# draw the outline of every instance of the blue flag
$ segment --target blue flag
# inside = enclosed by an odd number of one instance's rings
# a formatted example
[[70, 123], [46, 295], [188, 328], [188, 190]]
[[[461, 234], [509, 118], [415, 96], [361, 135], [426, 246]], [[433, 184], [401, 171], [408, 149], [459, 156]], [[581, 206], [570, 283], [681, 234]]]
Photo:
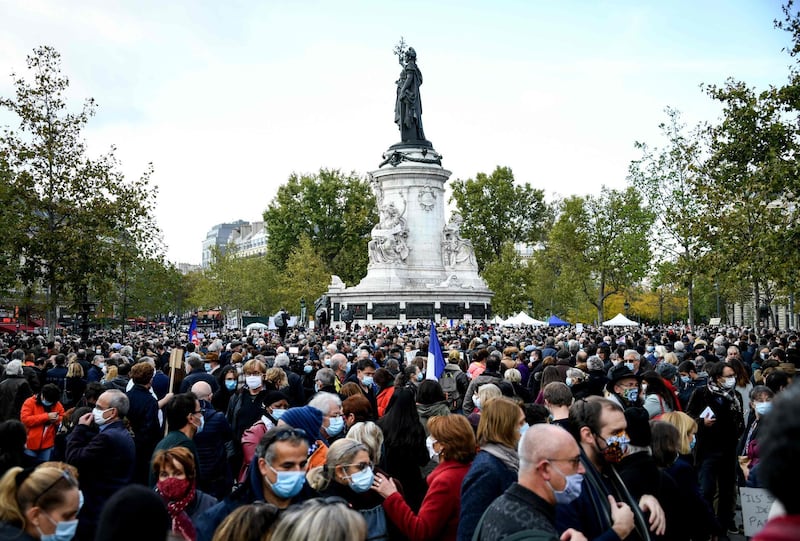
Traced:
[[445, 366], [445, 362], [435, 327], [435, 323], [431, 320], [430, 335], [430, 341], [428, 349], [428, 359], [426, 371], [426, 379], [438, 380], [444, 371]]

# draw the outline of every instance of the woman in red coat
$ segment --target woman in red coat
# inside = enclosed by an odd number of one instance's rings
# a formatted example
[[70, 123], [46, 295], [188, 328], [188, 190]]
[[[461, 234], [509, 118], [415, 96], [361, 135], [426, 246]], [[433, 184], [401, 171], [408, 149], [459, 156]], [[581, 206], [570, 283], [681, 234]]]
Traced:
[[433, 440], [433, 448], [439, 459], [439, 464], [427, 478], [429, 488], [416, 516], [398, 491], [393, 479], [377, 474], [373, 483], [373, 489], [385, 498], [383, 508], [389, 518], [410, 541], [439, 540], [449, 541], [456, 539], [460, 509], [460, 495], [462, 482], [469, 469], [476, 452], [476, 442], [473, 430], [466, 418], [460, 415], [431, 417], [427, 425]]
[[20, 414], [20, 419], [27, 429], [27, 440], [25, 453], [44, 461], [48, 461], [55, 443], [55, 436], [64, 414], [64, 409], [59, 400], [61, 396], [61, 390], [55, 384], [47, 384], [42, 389], [41, 393], [30, 397], [23, 403]]

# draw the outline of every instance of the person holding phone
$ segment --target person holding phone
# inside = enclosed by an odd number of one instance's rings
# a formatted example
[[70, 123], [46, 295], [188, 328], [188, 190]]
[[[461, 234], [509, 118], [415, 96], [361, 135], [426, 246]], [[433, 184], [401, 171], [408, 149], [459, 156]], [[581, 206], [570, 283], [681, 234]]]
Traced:
[[707, 502], [712, 503], [718, 494], [717, 517], [720, 523], [732, 532], [739, 532], [734, 522], [735, 486], [738, 463], [736, 448], [744, 427], [742, 397], [736, 389], [736, 372], [728, 362], [722, 361], [711, 365], [707, 364], [708, 382], [706, 386], [697, 388], [692, 395], [687, 406], [687, 413], [697, 421], [698, 428], [695, 453], [701, 491]]

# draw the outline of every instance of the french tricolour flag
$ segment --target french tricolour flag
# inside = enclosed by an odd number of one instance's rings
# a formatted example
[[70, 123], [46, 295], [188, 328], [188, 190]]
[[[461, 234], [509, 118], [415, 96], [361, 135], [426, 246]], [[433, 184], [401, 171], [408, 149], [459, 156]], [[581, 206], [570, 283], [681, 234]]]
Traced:
[[199, 340], [197, 328], [197, 316], [193, 315], [190, 325], [188, 335], [189, 341], [196, 345], [199, 345]]
[[426, 372], [426, 379], [438, 380], [445, 368], [445, 363], [442, 351], [436, 331], [435, 327], [435, 323], [431, 320], [430, 333], [430, 341], [428, 349], [428, 358]]

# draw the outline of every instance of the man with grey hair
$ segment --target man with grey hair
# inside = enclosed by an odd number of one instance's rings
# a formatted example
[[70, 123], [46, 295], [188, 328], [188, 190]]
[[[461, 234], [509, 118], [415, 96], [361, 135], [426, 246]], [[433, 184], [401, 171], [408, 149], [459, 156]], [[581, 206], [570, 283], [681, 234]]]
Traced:
[[336, 377], [334, 371], [329, 368], [323, 368], [318, 370], [315, 376], [315, 392], [321, 392], [336, 393], [336, 386], [335, 388]]
[[638, 376], [651, 368], [648, 362], [644, 359], [642, 357], [636, 349], [625, 349], [623, 356], [623, 362], [633, 374]]
[[586, 541], [586, 537], [580, 532], [571, 528], [559, 535], [555, 527], [555, 505], [570, 503], [580, 495], [585, 470], [581, 460], [580, 450], [573, 437], [565, 430], [557, 426], [538, 424], [531, 427], [522, 438], [519, 445], [519, 462], [518, 482], [513, 484], [488, 507], [476, 529], [480, 541], [497, 541], [513, 535], [526, 534], [526, 538], [570, 541]]
[[5, 366], [5, 379], [0, 384], [0, 421], [12, 419], [19, 419], [22, 405], [25, 400], [34, 394], [26, 378], [24, 377], [22, 364], [20, 360], [12, 360]]
[[347, 368], [348, 361], [346, 356], [341, 353], [336, 353], [331, 358], [331, 368], [336, 376], [336, 380], [334, 384], [337, 394], [340, 390], [342, 385], [347, 378], [348, 366]]
[[343, 411], [341, 398], [336, 394], [325, 392], [318, 392], [307, 405], [319, 409], [323, 414], [323, 418], [322, 431], [329, 443], [341, 435], [344, 427]]
[[302, 378], [297, 374], [293, 372], [289, 369], [290, 359], [286, 353], [280, 352], [275, 358], [274, 367], [281, 368], [287, 376], [288, 382], [288, 388], [281, 390], [288, 396], [291, 407], [300, 407], [305, 405], [305, 392], [303, 386]]
[[[67, 439], [66, 462], [76, 467], [79, 471], [81, 488], [85, 498], [85, 502], [78, 515], [79, 523], [75, 539], [82, 540], [93, 539], [100, 511], [107, 500], [118, 490], [132, 482], [134, 474], [135, 456], [135, 447], [133, 439], [121, 420], [128, 413], [129, 403], [128, 397], [122, 391], [114, 389], [103, 392], [98, 399], [93, 411], [80, 417], [78, 423]], [[98, 427], [100, 431], [95, 431], [92, 427]]]

